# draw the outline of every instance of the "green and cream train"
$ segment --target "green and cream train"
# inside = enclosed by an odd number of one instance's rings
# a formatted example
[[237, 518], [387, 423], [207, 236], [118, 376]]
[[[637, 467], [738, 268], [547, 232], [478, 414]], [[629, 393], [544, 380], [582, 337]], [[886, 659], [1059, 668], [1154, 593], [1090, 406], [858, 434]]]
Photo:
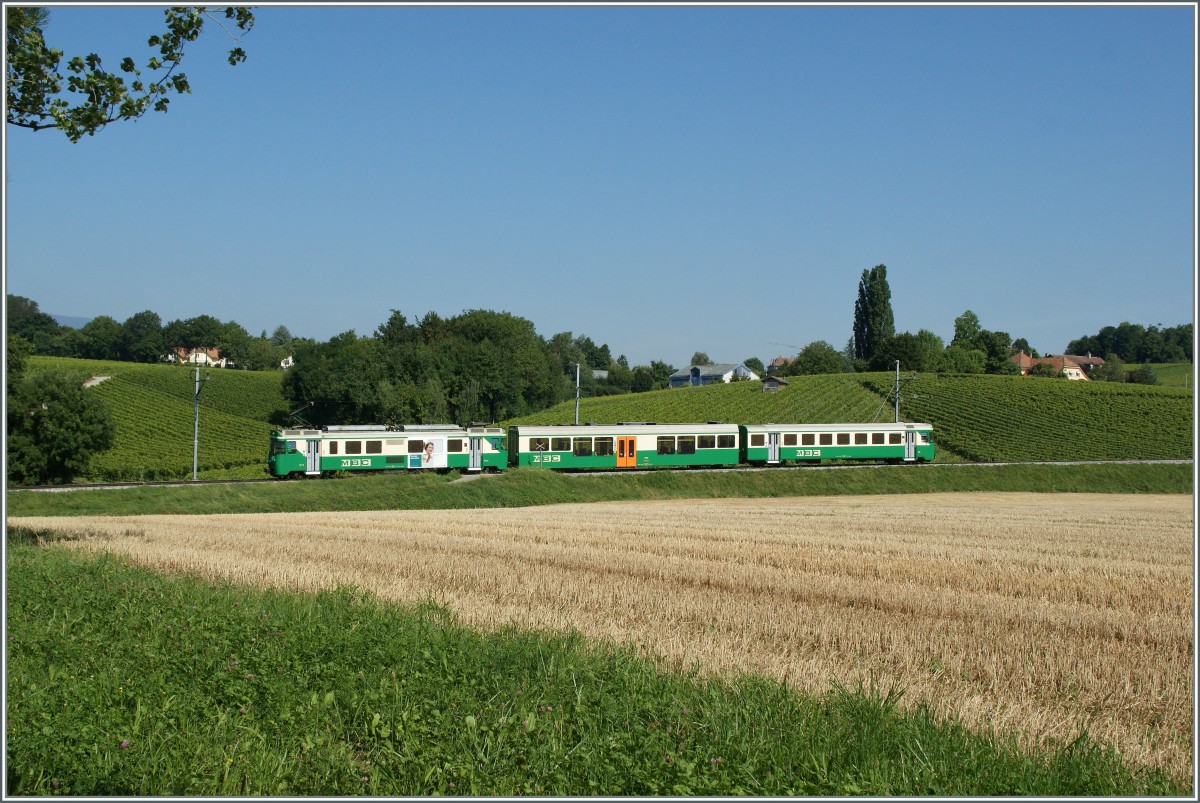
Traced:
[[918, 463], [934, 460], [933, 426], [923, 423], [756, 424], [666, 424], [634, 423], [510, 427], [507, 431], [499, 427], [440, 425], [408, 425], [390, 428], [377, 425], [326, 426], [320, 429], [287, 429], [271, 431], [267, 472], [274, 477], [328, 476], [340, 472], [373, 471], [454, 470], [471, 473], [523, 466], [538, 466], [561, 470], [647, 469], [752, 465], [813, 464], [828, 460]]

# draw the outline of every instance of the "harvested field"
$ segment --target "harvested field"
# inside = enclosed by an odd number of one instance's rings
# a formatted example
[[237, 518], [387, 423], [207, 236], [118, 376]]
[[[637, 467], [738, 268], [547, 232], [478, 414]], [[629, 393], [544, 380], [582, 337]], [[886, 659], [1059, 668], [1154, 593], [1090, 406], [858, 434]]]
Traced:
[[1084, 728], [1134, 761], [1158, 766], [1181, 776], [1192, 774], [1194, 542], [1191, 496], [962, 493], [892, 496], [612, 503], [481, 510], [9, 519], [9, 526], [69, 534], [74, 548], [122, 553], [146, 568], [304, 591], [354, 584], [391, 600], [435, 599], [481, 629], [516, 622], [531, 628], [574, 628], [593, 637], [634, 643], [669, 666], [761, 673], [820, 694], [834, 681], [904, 688], [906, 705], [926, 702], [936, 712], [1044, 745], [1071, 740]]

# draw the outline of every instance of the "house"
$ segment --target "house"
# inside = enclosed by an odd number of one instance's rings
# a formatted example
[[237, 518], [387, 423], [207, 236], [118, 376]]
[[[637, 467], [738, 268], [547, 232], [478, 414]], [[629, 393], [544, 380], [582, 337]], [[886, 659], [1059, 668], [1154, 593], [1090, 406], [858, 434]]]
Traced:
[[1089, 381], [1089, 376], [1098, 365], [1103, 365], [1105, 360], [1089, 355], [1085, 357], [1070, 355], [1048, 355], [1038, 358], [1031, 357], [1022, 350], [1009, 359], [1018, 365], [1021, 375], [1027, 376], [1033, 366], [1040, 364], [1047, 364], [1059, 370], [1069, 379], [1076, 381]]
[[773, 375], [778, 373], [794, 362], [794, 358], [783, 356], [777, 356], [767, 367], [767, 373]]
[[764, 392], [775, 392], [788, 385], [787, 381], [780, 377], [772, 376], [768, 376], [763, 379], [762, 390]]
[[215, 367], [230, 367], [234, 364], [229, 359], [220, 357], [218, 348], [199, 347], [193, 348], [177, 347], [164, 358], [169, 362], [187, 363]]
[[729, 382], [737, 380], [760, 380], [759, 376], [742, 364], [722, 364], [695, 366], [676, 372], [669, 377], [669, 387], [674, 388], [686, 386], [695, 386]]

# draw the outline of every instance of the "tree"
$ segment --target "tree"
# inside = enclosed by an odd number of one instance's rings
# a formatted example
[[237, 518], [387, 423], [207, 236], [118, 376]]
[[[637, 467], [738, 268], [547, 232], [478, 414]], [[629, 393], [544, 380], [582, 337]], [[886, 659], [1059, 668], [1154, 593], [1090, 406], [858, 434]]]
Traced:
[[843, 354], [826, 341], [819, 340], [807, 344], [797, 355], [795, 359], [787, 368], [787, 375], [804, 375], [838, 373], [845, 371], [845, 360]]
[[114, 434], [111, 412], [101, 401], [83, 388], [77, 378], [67, 374], [46, 372], [21, 381], [8, 393], [7, 442], [7, 476], [9, 481], [18, 484], [55, 484], [68, 483], [85, 470], [92, 455], [112, 446]]
[[148, 363], [158, 362], [166, 351], [166, 345], [162, 330], [161, 317], [148, 309], [132, 316], [122, 324], [121, 349], [122, 357], [130, 361]]
[[81, 332], [84, 339], [82, 356], [93, 359], [110, 360], [116, 360], [120, 358], [121, 350], [122, 325], [110, 316], [103, 315], [95, 317], [82, 327]]
[[1060, 367], [1048, 362], [1040, 362], [1033, 365], [1028, 371], [1028, 375], [1033, 377], [1056, 378], [1065, 378], [1065, 375]]
[[951, 345], [945, 351], [943, 356], [942, 369], [951, 373], [974, 374], [983, 374], [986, 369], [987, 355], [979, 350], [958, 345]]
[[1134, 370], [1129, 372], [1127, 380], [1130, 383], [1135, 384], [1156, 385], [1160, 384], [1160, 380], [1149, 364], [1143, 364]]
[[1041, 356], [1037, 350], [1032, 348], [1026, 338], [1018, 338], [1011, 344], [1011, 352], [1010, 356], [1014, 355], [1019, 352], [1023, 352], [1032, 358], [1037, 358]]
[[886, 265], [880, 264], [869, 270], [864, 270], [858, 288], [858, 297], [855, 304], [853, 328], [854, 354], [856, 359], [869, 362], [876, 354], [884, 341], [895, 334], [894, 318], [891, 303], [890, 289], [886, 277]]
[[881, 345], [870, 365], [873, 370], [890, 370], [898, 360], [904, 370], [919, 371], [934, 371], [942, 366], [944, 349], [940, 337], [928, 330], [922, 329], [915, 335], [909, 332], [903, 332], [886, 339]]
[[1116, 354], [1110, 352], [1104, 359], [1104, 363], [1096, 367], [1090, 378], [1094, 380], [1124, 383], [1126, 379], [1124, 364]]
[[954, 336], [950, 345], [966, 348], [974, 347], [977, 338], [983, 330], [979, 318], [972, 310], [968, 309], [954, 320]]
[[766, 375], [766, 369], [760, 358], [754, 357], [749, 357], [744, 360], [742, 364], [761, 378]]
[[270, 337], [271, 343], [282, 348], [289, 348], [293, 340], [293, 337], [288, 329], [282, 325], [278, 325]]
[[9, 334], [21, 336], [30, 343], [35, 354], [45, 354], [51, 351], [50, 345], [59, 334], [61, 327], [51, 315], [40, 311], [38, 304], [30, 299], [12, 294], [6, 294], [6, 326]]
[[[192, 91], [186, 75], [177, 69], [183, 61], [186, 45], [199, 38], [207, 22], [221, 27], [236, 44], [227, 54], [231, 66], [244, 62], [247, 53], [238, 45], [241, 37], [205, 7], [175, 7], [164, 10], [166, 31], [149, 37], [148, 46], [156, 50], [143, 65], [152, 78], [145, 78], [132, 57], [123, 57], [118, 70], [130, 79], [104, 69], [101, 58], [94, 53], [67, 59], [66, 93], [72, 98], [64, 98], [64, 77], [60, 70], [64, 52], [47, 47], [44, 35], [50, 16], [45, 8], [5, 6], [7, 55], [6, 103], [8, 124], [36, 131], [57, 127], [74, 143], [114, 122], [139, 119], [149, 111], [167, 112], [171, 93], [182, 94]], [[225, 7], [223, 17], [244, 34], [254, 26], [254, 15], [248, 7]]]
[[697, 351], [692, 356], [690, 364], [692, 366], [702, 366], [711, 365], [712, 361], [707, 353], [701, 351]]

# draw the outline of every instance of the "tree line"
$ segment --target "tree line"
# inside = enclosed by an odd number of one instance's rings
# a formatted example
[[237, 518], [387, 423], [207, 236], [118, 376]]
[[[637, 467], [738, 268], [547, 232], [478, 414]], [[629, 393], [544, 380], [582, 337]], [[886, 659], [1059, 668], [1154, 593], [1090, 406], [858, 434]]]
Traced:
[[148, 310], [139, 312], [120, 322], [105, 314], [94, 318], [78, 329], [61, 325], [50, 315], [40, 310], [36, 302], [20, 296], [7, 294], [7, 329], [10, 336], [18, 336], [29, 342], [33, 353], [38, 355], [148, 363], [156, 363], [177, 349], [214, 348], [238, 367], [254, 370], [268, 370], [280, 367], [281, 361], [291, 353], [294, 338], [285, 326], [278, 326], [269, 338], [265, 331], [255, 339], [237, 322], [223, 322], [209, 315], [173, 320], [164, 325], [159, 314]]
[[[1012, 358], [1021, 351], [1035, 359], [1041, 356], [1024, 337], [1014, 339], [1007, 331], [985, 329], [976, 313], [968, 309], [954, 320], [954, 337], [948, 345], [929, 329], [896, 333], [885, 264], [863, 271], [854, 308], [853, 333], [845, 349], [839, 350], [823, 339], [805, 345], [793, 360], [772, 370], [777, 375], [790, 375], [889, 370], [898, 362], [904, 370], [970, 374], [1016, 374], [1021, 371]], [[1082, 356], [1089, 354], [1104, 358], [1106, 363], [1093, 378], [1115, 381], [1158, 382], [1146, 363], [1192, 361], [1193, 327], [1191, 323], [1163, 329], [1161, 325], [1146, 327], [1126, 322], [1102, 328], [1098, 334], [1071, 341], [1064, 353]], [[1058, 376], [1060, 371], [1049, 366], [1033, 366], [1033, 375]], [[1124, 363], [1142, 363], [1139, 368], [1131, 372], [1124, 371]]]

